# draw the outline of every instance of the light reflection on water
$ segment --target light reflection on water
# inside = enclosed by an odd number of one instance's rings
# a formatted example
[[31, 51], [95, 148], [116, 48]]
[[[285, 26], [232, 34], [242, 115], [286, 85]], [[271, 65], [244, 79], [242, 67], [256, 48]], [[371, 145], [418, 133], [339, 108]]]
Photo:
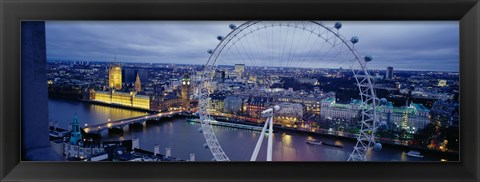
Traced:
[[[197, 161], [210, 161], [212, 157], [210, 150], [204, 148], [205, 139], [202, 133], [197, 130], [201, 127], [199, 123], [186, 122], [185, 118], [175, 118], [170, 120], [164, 120], [151, 124], [146, 124], [141, 128], [136, 129], [125, 127], [123, 136], [110, 136], [107, 134], [103, 134], [104, 140], [128, 140], [136, 137], [140, 138], [140, 147], [145, 150], [152, 151], [155, 145], [160, 145], [160, 152], [165, 154], [165, 148], [171, 148], [173, 156], [183, 159], [188, 159], [191, 152], [195, 154]], [[312, 135], [299, 132], [294, 132], [278, 130], [273, 136], [273, 160], [280, 161], [346, 161], [354, 146], [354, 141], [350, 140]], [[60, 127], [65, 128], [71, 123], [74, 114], [76, 111], [82, 127], [87, 122], [89, 125], [103, 123], [109, 119], [116, 120], [145, 115], [145, 112], [134, 111], [117, 108], [112, 108], [105, 106], [66, 100], [49, 99], [49, 119], [53, 121], [58, 121]], [[226, 127], [214, 126], [214, 130], [219, 141], [222, 147], [232, 161], [249, 161], [254, 148], [260, 134], [259, 131], [246, 130]], [[395, 148], [384, 146], [381, 151], [368, 151], [367, 156], [367, 160], [384, 161], [432, 160], [438, 161], [441, 159], [427, 156], [423, 159], [413, 158], [407, 156], [405, 151]], [[322, 145], [310, 145], [305, 143], [306, 140], [318, 140], [343, 146], [343, 148], [334, 147]], [[267, 138], [264, 139], [257, 161], [264, 161], [266, 157]]]
[[80, 126], [84, 126], [85, 124], [92, 125], [103, 123], [107, 122], [109, 118], [113, 121], [122, 119], [127, 118], [145, 115], [145, 112], [134, 111], [118, 108], [112, 108], [105, 106], [92, 104], [81, 102], [64, 100], [60, 99], [49, 99], [49, 121], [55, 122], [57, 121], [60, 127], [66, 129], [71, 123], [76, 112], [78, 118], [80, 122]]

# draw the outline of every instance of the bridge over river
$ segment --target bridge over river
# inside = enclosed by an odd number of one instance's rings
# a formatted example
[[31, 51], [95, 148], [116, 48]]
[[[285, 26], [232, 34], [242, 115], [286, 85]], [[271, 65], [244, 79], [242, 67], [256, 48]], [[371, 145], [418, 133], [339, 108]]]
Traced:
[[130, 118], [123, 119], [114, 121], [111, 121], [104, 123], [82, 127], [86, 133], [101, 133], [102, 131], [114, 128], [122, 128], [125, 126], [132, 124], [142, 124], [147, 121], [150, 120], [160, 120], [161, 118], [168, 117], [172, 117], [178, 115], [184, 115], [188, 117], [189, 113], [182, 111], [168, 111], [170, 112], [165, 112], [157, 113], [149, 115], [141, 116]]

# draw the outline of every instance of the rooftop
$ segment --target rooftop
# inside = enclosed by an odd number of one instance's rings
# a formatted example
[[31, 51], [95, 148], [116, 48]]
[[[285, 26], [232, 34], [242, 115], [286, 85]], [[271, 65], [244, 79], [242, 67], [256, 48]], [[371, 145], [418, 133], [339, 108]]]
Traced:
[[335, 98], [331, 97], [325, 99], [321, 102], [334, 102], [335, 100]]
[[429, 109], [424, 106], [425, 105], [414, 103], [412, 101], [411, 106], [417, 110], [417, 111], [428, 112], [429, 112]]

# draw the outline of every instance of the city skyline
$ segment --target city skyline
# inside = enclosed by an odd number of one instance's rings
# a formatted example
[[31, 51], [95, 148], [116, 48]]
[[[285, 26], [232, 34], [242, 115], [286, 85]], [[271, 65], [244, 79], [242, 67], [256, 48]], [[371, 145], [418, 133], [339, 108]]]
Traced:
[[[96, 63], [102, 63], [119, 64], [123, 65], [124, 64], [132, 65], [137, 64], [143, 64], [147, 65], [149, 64], [168, 65], [189, 66], [189, 65], [194, 66], [200, 66], [204, 64], [187, 64], [165, 63], [160, 63], [138, 62], [130, 62], [110, 61], [107, 60], [105, 61], [73, 60], [69, 60], [51, 59], [46, 61], [51, 62], [57, 62], [61, 61], [66, 62], [89, 64]], [[394, 71], [401, 71], [410, 72], [408, 71], [417, 72], [438, 72], [455, 73], [459, 73], [459, 70], [455, 71], [430, 70], [414, 69], [400, 69], [394, 68]], [[367, 70], [372, 71], [385, 71], [388, 67], [392, 66], [388, 66], [384, 68], [373, 68], [375, 69], [370, 68]], [[325, 68], [320, 67], [316, 68], [313, 69], [317, 70], [339, 70], [340, 68]], [[246, 65], [244, 66], [247, 68], [263, 68], [263, 66], [259, 65], [252, 66]], [[297, 67], [285, 67], [283, 68], [296, 69], [311, 69], [313, 68]], [[236, 65], [217, 65], [220, 67], [233, 67]], [[273, 66], [268, 68], [281, 68], [283, 67], [278, 67]], [[356, 70], [360, 70], [358, 69], [353, 69]]]
[[[186, 156], [192, 155], [197, 156], [197, 160], [210, 160], [211, 154], [203, 140], [189, 140], [190, 147], [184, 148], [173, 144], [177, 142], [186, 142], [184, 139], [204, 134], [200, 121], [201, 106], [202, 100], [191, 91], [201, 88], [198, 84], [199, 80], [196, 73], [184, 74], [190, 70], [198, 70], [202, 66], [180, 65], [175, 66], [165, 65], [150, 66], [135, 64], [122, 66], [108, 63], [78, 63], [54, 61], [47, 63], [47, 81], [49, 93], [49, 107], [56, 108], [48, 111], [51, 125], [57, 125], [52, 121], [58, 121], [59, 127], [66, 128], [74, 115], [72, 111], [78, 111], [80, 117], [79, 124], [85, 132], [85, 139], [95, 141], [93, 136], [122, 141], [131, 139], [132, 147], [148, 151], [161, 151], [159, 147], [174, 151], [173, 156], [178, 158], [144, 155], [141, 159], [162, 161], [177, 160], [184, 160]], [[314, 71], [306, 71], [283, 69], [245, 69], [244, 65], [239, 64], [221, 71], [217, 71], [212, 75], [215, 88], [206, 86], [212, 89], [206, 107], [215, 122], [216, 129], [222, 129], [218, 134], [221, 144], [230, 160], [248, 160], [257, 138], [252, 136], [249, 141], [241, 140], [251, 149], [240, 153], [231, 152], [232, 146], [224, 143], [225, 138], [244, 136], [249, 129], [249, 136], [261, 131], [262, 118], [260, 113], [276, 104], [281, 108], [272, 121], [281, 133], [280, 146], [286, 146], [281, 151], [273, 153], [275, 160], [350, 160], [355, 143], [337, 140], [333, 142], [318, 137], [325, 135], [354, 138], [359, 131], [359, 122], [363, 121], [362, 110], [372, 108], [368, 106], [362, 106], [354, 80], [350, 79], [352, 73], [332, 70]], [[378, 118], [378, 128], [375, 132], [378, 139], [372, 151], [386, 157], [376, 156], [367, 160], [395, 160], [408, 161], [412, 160], [443, 161], [459, 160], [453, 156], [459, 151], [458, 128], [459, 124], [458, 99], [458, 74], [414, 72], [398, 71], [396, 76], [375, 76], [376, 84], [376, 96], [380, 98], [375, 110]], [[116, 78], [134, 74], [140, 75], [137, 69], [150, 76], [140, 81], [139, 75], [133, 85], [131, 80], [121, 78], [122, 88], [115, 88]], [[88, 160], [93, 156], [78, 154], [78, 150], [63, 150], [63, 155], [69, 160], [76, 160], [76, 156]], [[385, 146], [386, 151], [381, 150], [383, 144], [400, 145], [413, 149], [407, 153], [400, 151], [392, 152]], [[340, 155], [319, 155], [311, 151], [312, 147], [328, 150], [335, 148]], [[265, 88], [252, 86], [265, 84], [265, 79], [258, 78], [266, 72], [271, 75]], [[91, 109], [83, 110], [74, 106], [79, 101], [83, 101]], [[131, 156], [108, 156], [120, 160], [132, 160]], [[440, 158], [432, 157], [429, 151], [443, 152]], [[189, 137], [175, 137], [178, 132], [188, 131]], [[299, 158], [290, 152], [293, 149], [306, 157]], [[295, 135], [289, 130], [306, 132], [300, 135]], [[64, 142], [65, 146], [77, 144], [70, 142]], [[123, 109], [120, 113], [116, 111], [112, 113], [110, 109], [116, 110]], [[227, 137], [223, 130], [232, 132]], [[178, 115], [177, 119], [169, 119], [173, 115]], [[165, 140], [157, 140], [157, 138], [169, 138]], [[144, 144], [138, 145], [140, 139]], [[58, 102], [59, 98], [66, 99]], [[99, 110], [99, 105], [104, 108]]]
[[[119, 62], [145, 63], [205, 64], [209, 56], [205, 51], [213, 48], [218, 44], [217, 35], [225, 35], [231, 31], [227, 26], [232, 23], [238, 26], [243, 22], [220, 22], [216, 21], [204, 22], [122, 22], [76, 21], [72, 22], [54, 21], [47, 21], [46, 25], [47, 39], [47, 59], [54, 60], [77, 60], [109, 62], [115, 59]], [[444, 71], [459, 72], [458, 22], [454, 21], [431, 22], [353, 22], [345, 21], [340, 32], [345, 37], [357, 36], [361, 39], [356, 48], [361, 55], [372, 55], [375, 60], [369, 63], [369, 68], [383, 70], [388, 66], [393, 66], [395, 70], [430, 71]], [[324, 22], [325, 24], [333, 26], [334, 22]]]

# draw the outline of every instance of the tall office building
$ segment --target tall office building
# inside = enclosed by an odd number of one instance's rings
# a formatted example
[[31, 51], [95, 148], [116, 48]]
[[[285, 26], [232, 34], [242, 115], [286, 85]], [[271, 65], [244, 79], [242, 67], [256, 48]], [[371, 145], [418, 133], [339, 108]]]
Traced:
[[110, 65], [109, 72], [109, 85], [110, 89], [122, 90], [122, 70], [120, 65], [113, 64], [115, 65]]
[[236, 76], [240, 78], [244, 72], [245, 70], [245, 65], [243, 64], [235, 64], [235, 70]]
[[387, 67], [385, 79], [390, 80], [394, 79], [393, 78], [393, 67]]

